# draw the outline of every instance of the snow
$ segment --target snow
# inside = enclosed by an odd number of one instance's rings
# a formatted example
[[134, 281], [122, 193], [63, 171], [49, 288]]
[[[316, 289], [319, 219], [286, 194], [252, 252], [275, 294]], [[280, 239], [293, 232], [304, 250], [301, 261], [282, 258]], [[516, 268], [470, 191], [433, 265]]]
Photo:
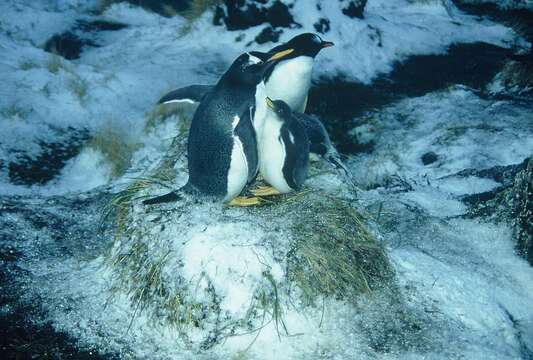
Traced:
[[[23, 301], [39, 303], [44, 319], [73, 338], [80, 347], [118, 354], [125, 358], [194, 359], [232, 358], [243, 352], [251, 359], [347, 359], [454, 359], [463, 358], [520, 359], [523, 346], [533, 351], [533, 269], [515, 254], [510, 227], [462, 217], [467, 209], [460, 196], [493, 190], [501, 185], [495, 180], [456, 174], [466, 168], [480, 169], [521, 162], [533, 149], [532, 104], [488, 99], [473, 90], [457, 85], [419, 97], [400, 100], [366, 115], [374, 120], [351, 131], [361, 142], [374, 142], [373, 152], [351, 156], [346, 160], [359, 186], [376, 189], [363, 192], [354, 207], [364, 207], [388, 250], [397, 274], [402, 301], [391, 304], [386, 296], [363, 297], [351, 305], [331, 298], [304, 313], [287, 307], [284, 319], [291, 336], [281, 336], [273, 321], [257, 332], [227, 338], [221, 345], [199, 354], [178, 340], [175, 329], [137, 310], [129, 297], [121, 293], [110, 294], [115, 275], [104, 260], [109, 244], [95, 235], [100, 207], [84, 205], [109, 184], [114, 192], [155, 167], [163, 157], [173, 137], [181, 132], [176, 126], [183, 118], [175, 115], [146, 132], [147, 118], [158, 98], [172, 88], [193, 83], [213, 83], [232, 59], [261, 31], [261, 27], [231, 34], [211, 25], [207, 14], [189, 28], [182, 17], [164, 18], [124, 3], [114, 4], [101, 15], [93, 15], [97, 1], [24, 2], [11, 0], [0, 3], [0, 37], [2, 85], [0, 92], [0, 156], [3, 162], [15, 161], [23, 155], [36, 158], [43, 150], [41, 143], [70, 143], [73, 134], [86, 131], [91, 135], [109, 129], [139, 146], [132, 156], [130, 169], [121, 177], [112, 179], [111, 165], [100, 150], [86, 146], [62, 168], [56, 178], [44, 185], [13, 185], [2, 167], [0, 178], [0, 201], [15, 202], [9, 195], [20, 195], [21, 213], [7, 212], [1, 216], [2, 252], [8, 244], [25, 255], [16, 263], [24, 272], [18, 280], [24, 290]], [[443, 54], [451, 44], [483, 41], [505, 47], [526, 46], [509, 28], [463, 14], [447, 2], [434, 1], [370, 0], [363, 20], [345, 18], [334, 1], [321, 1], [322, 11], [302, 0], [294, 2], [293, 15], [304, 27], [283, 32], [282, 42], [303, 31], [314, 31], [312, 24], [320, 17], [330, 18], [332, 30], [322, 37], [337, 44], [319, 54], [314, 72], [315, 79], [340, 75], [349, 80], [371, 83], [379, 74], [391, 72], [395, 63], [417, 54]], [[206, 292], [206, 278], [223, 297], [219, 306], [228, 314], [238, 317], [246, 313], [256, 285], [267, 271], [277, 283], [284, 277], [284, 264], [263, 244], [272, 242], [282, 251], [287, 233], [270, 234], [255, 225], [253, 214], [223, 209], [215, 205], [190, 205], [188, 229], [181, 223], [166, 223], [168, 236], [161, 243], [183, 256], [184, 264], [169, 261], [162, 275], [174, 282], [178, 268], [190, 283], [198, 284], [198, 301]], [[96, 35], [101, 47], [85, 48], [79, 60], [68, 61], [44, 52], [41, 47], [53, 34], [70, 29], [78, 19], [96, 18], [128, 24], [128, 28]], [[308, 180], [307, 185], [351, 201], [340, 177], [328, 172]], [[37, 213], [57, 219], [59, 236], [32, 223]], [[177, 164], [176, 186], [182, 185], [186, 179], [183, 157]], [[437, 162], [424, 166], [419, 158], [429, 150], [439, 155]], [[155, 254], [166, 249], [160, 244], [152, 244]], [[386, 185], [400, 179], [398, 189]], [[242, 33], [245, 40], [236, 43], [235, 38]]]

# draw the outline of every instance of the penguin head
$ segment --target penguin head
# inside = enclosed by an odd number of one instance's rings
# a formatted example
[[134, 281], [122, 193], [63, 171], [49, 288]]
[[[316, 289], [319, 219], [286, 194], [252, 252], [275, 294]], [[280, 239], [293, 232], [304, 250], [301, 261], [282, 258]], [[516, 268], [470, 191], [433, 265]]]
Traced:
[[270, 53], [278, 53], [284, 51], [290, 52], [283, 58], [286, 59], [295, 58], [299, 56], [308, 56], [313, 58], [323, 49], [329, 47], [334, 46], [334, 42], [325, 41], [319, 36], [315, 34], [311, 33], [304, 33], [294, 37], [287, 42], [270, 50], [269, 54]]
[[268, 97], [265, 98], [268, 107], [282, 120], [288, 120], [290, 119], [292, 115], [292, 111], [288, 104], [286, 103], [282, 100], [273, 100]]
[[290, 52], [285, 50], [281, 50], [271, 54], [267, 54], [254, 51], [248, 52], [241, 55], [235, 60], [225, 75], [234, 81], [236, 81], [248, 84], [258, 84], [262, 79], [266, 71], [277, 61], [287, 56]]

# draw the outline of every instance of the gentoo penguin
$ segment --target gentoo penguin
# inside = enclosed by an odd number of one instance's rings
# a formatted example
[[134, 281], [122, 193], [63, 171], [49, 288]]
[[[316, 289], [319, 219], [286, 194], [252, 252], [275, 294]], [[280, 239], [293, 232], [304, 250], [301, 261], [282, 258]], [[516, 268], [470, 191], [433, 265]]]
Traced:
[[[191, 194], [208, 196], [225, 201], [229, 201], [237, 197], [247, 183], [255, 177], [258, 167], [256, 135], [252, 123], [256, 114], [255, 105], [256, 94], [262, 94], [264, 103], [265, 88], [262, 79], [269, 66], [286, 55], [287, 51], [283, 50], [274, 54], [265, 62], [249, 53], [243, 54], [237, 58], [211, 91], [203, 99], [194, 115], [188, 137], [188, 162], [189, 178], [187, 183], [182, 189]], [[175, 191], [157, 198], [146, 200], [144, 204], [152, 204], [177, 200], [181, 198]]]
[[[283, 100], [295, 111], [304, 112], [306, 107], [308, 92], [310, 87], [312, 70], [314, 59], [321, 49], [333, 46], [332, 42], [322, 40], [318, 35], [310, 33], [304, 33], [296, 36], [287, 42], [272, 49], [268, 53], [253, 51], [253, 55], [265, 61], [277, 53], [284, 51], [290, 52], [280, 61], [265, 74], [265, 83], [267, 94], [271, 98]], [[167, 94], [159, 100], [158, 104], [162, 104], [183, 101], [200, 101], [213, 87], [209, 85], [193, 85], [175, 90]]]
[[[268, 183], [279, 193], [287, 193], [293, 190], [299, 190], [302, 186], [307, 176], [309, 159], [309, 141], [305, 129], [299, 120], [294, 116], [290, 107], [283, 100], [276, 100], [274, 101], [267, 97], [266, 102], [268, 106], [268, 117], [265, 122], [263, 136], [260, 146], [260, 150], [264, 155], [267, 161], [260, 162], [260, 172], [267, 183]], [[254, 195], [269, 195], [274, 193], [265, 194], [265, 188], [254, 191]]]

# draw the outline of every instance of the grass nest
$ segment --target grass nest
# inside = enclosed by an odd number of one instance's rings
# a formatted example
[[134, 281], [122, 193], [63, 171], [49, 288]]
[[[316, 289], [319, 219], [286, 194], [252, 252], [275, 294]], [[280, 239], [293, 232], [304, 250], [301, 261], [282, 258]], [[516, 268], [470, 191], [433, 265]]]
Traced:
[[[115, 227], [115, 242], [107, 257], [107, 263], [115, 275], [113, 291], [128, 294], [134, 310], [132, 320], [142, 312], [152, 317], [155, 323], [173, 327], [185, 345], [200, 351], [211, 348], [228, 337], [256, 333], [269, 324], [274, 324], [280, 336], [291, 334], [284, 321], [284, 314], [291, 305], [301, 311], [308, 307], [314, 307], [325, 298], [352, 303], [361, 295], [391, 284], [394, 279], [394, 274], [384, 250], [366, 226], [364, 217], [348, 203], [322, 191], [307, 190], [297, 193], [274, 197], [265, 205], [253, 208], [225, 209], [221, 205], [211, 221], [222, 222], [245, 221], [246, 226], [259, 226], [273, 241], [261, 245], [269, 252], [276, 253], [275, 259], [285, 271], [281, 282], [266, 270], [253, 288], [253, 298], [245, 314], [237, 318], [221, 310], [223, 295], [219, 294], [207, 276], [192, 281], [181, 274], [179, 267], [172, 269], [172, 279], [168, 277], [168, 264], [175, 264], [180, 255], [175, 246], [188, 239], [175, 240], [180, 234], [174, 234], [171, 241], [168, 236], [161, 236], [167, 227], [179, 221], [186, 228], [190, 223], [183, 221], [195, 211], [202, 211], [201, 205], [184, 202], [178, 202], [169, 207], [142, 207], [140, 200], [155, 193], [150, 189], [171, 186], [172, 179], [168, 174], [177, 153], [183, 151], [185, 140], [178, 137], [172, 153], [150, 177], [136, 180], [127, 188], [115, 196], [107, 208], [107, 214], [113, 215]], [[208, 282], [201, 297], [194, 296], [202, 281]]]

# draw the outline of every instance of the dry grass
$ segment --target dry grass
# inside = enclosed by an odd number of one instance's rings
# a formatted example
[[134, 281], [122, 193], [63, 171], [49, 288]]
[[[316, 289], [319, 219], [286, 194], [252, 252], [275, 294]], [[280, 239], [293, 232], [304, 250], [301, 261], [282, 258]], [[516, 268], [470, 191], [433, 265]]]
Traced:
[[24, 71], [26, 71], [37, 68], [40, 68], [40, 66], [36, 61], [32, 60], [25, 60], [27, 61], [23, 61], [20, 65], [20, 69]]
[[80, 77], [77, 76], [68, 81], [68, 86], [69, 90], [77, 97], [80, 102], [82, 102], [87, 94], [88, 86], [88, 82]]
[[110, 128], [104, 128], [94, 134], [88, 142], [88, 146], [102, 153], [107, 162], [111, 168], [111, 176], [115, 178], [125, 173], [131, 163], [131, 158], [134, 152], [139, 148], [139, 144], [129, 140], [115, 130]]
[[15, 104], [13, 104], [0, 110], [0, 115], [5, 118], [15, 120], [25, 120], [31, 111], [31, 110], [23, 108]]
[[51, 54], [49, 59], [47, 63], [47, 68], [50, 73], [56, 74], [58, 73], [60, 69], [64, 68], [62, 61], [60, 56], [56, 54]]
[[177, 125], [181, 133], [188, 131], [195, 110], [197, 106], [189, 104], [183, 104], [172, 103], [168, 104], [156, 105], [152, 111], [146, 116], [145, 131], [148, 133], [158, 125], [162, 123], [170, 117], [175, 116], [178, 118]]

